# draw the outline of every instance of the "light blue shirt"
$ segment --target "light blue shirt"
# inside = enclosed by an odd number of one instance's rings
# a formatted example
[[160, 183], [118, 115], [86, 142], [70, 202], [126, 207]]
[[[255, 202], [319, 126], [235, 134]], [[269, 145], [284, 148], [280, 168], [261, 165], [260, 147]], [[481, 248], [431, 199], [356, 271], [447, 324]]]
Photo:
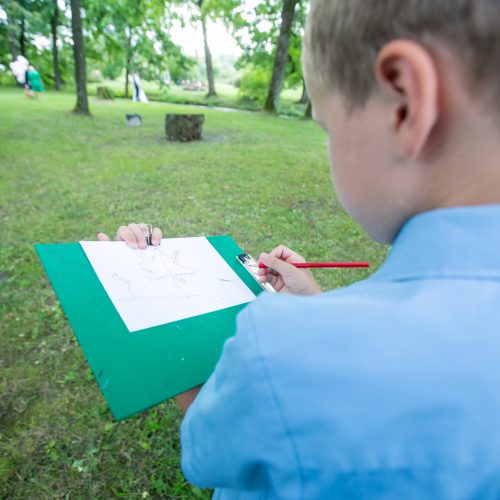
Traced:
[[384, 265], [370, 278], [352, 286], [311, 297], [301, 297], [284, 294], [263, 294], [239, 315], [236, 335], [226, 342], [220, 362], [187, 413], [181, 427], [182, 467], [187, 480], [198, 486], [216, 488], [215, 497], [223, 499], [496, 499], [500, 499], [500, 205], [465, 208], [440, 209], [415, 216], [403, 227]]

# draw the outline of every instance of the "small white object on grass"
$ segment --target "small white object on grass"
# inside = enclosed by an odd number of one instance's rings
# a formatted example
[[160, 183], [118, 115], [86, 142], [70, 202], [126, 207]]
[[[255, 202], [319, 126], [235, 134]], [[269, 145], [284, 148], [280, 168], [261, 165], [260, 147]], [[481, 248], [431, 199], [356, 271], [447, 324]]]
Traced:
[[126, 113], [126, 124], [129, 126], [141, 126], [142, 124], [142, 120], [141, 115], [137, 114]]

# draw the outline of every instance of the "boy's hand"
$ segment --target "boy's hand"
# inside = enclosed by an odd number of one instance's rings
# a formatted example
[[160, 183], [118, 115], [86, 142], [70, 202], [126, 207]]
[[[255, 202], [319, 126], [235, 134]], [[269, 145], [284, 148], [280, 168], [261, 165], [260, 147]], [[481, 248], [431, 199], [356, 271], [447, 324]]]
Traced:
[[266, 268], [258, 268], [259, 282], [269, 282], [278, 292], [285, 292], [302, 295], [313, 295], [321, 292], [319, 286], [314, 279], [310, 271], [305, 269], [297, 269], [289, 263], [306, 262], [303, 257], [286, 247], [281, 245], [274, 249], [269, 254], [261, 253], [259, 260], [268, 267]]
[[[120, 241], [125, 241], [130, 248], [137, 249], [143, 249], [147, 248], [147, 243], [145, 237], [148, 233], [147, 225], [143, 223], [140, 224], [132, 223], [127, 226], [121, 226], [116, 233], [115, 240]], [[162, 231], [158, 228], [153, 228], [152, 233], [152, 245], [159, 245], [162, 238]], [[99, 241], [109, 241], [110, 239], [105, 233], [98, 233], [97, 237]]]

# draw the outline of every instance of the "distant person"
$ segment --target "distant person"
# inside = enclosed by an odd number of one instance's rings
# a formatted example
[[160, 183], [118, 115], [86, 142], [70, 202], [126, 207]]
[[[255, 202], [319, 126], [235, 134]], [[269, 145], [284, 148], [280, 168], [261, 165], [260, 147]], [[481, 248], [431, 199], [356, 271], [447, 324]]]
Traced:
[[24, 73], [24, 92], [26, 97], [33, 97], [33, 94], [31, 89], [31, 85], [29, 79], [29, 71], [27, 67]]
[[31, 65], [30, 65], [27, 72], [27, 82], [29, 86], [29, 90], [31, 94], [30, 97], [38, 98], [40, 93], [45, 91], [39, 72]]
[[135, 102], [148, 103], [148, 99], [143, 90], [142, 90], [140, 78], [139, 78], [138, 74], [134, 73], [132, 74], [133, 88], [133, 101]]
[[17, 56], [15, 60], [9, 64], [10, 69], [18, 84], [24, 88], [26, 96], [30, 98], [31, 91], [29, 82], [27, 77], [28, 73], [29, 63], [25, 57], [21, 56]]

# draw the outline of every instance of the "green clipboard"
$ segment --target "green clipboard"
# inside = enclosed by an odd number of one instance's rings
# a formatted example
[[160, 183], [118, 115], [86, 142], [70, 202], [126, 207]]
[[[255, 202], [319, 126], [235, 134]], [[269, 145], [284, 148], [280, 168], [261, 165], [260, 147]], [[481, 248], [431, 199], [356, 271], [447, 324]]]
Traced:
[[[220, 356], [224, 341], [235, 333], [236, 317], [245, 304], [143, 330], [131, 335], [104, 289], [79, 243], [37, 244], [35, 249], [114, 417], [119, 421], [205, 382], [212, 372]], [[210, 243], [255, 295], [264, 290], [236, 258], [242, 251], [230, 236], [207, 237]]]

